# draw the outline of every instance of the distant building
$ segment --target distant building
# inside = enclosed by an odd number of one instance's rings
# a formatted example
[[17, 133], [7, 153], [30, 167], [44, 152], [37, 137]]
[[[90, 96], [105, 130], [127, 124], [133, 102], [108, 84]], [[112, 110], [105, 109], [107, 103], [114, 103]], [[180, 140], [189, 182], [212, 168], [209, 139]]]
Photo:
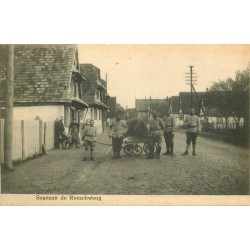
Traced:
[[110, 97], [107, 93], [107, 85], [106, 81], [102, 80], [100, 76], [100, 69], [95, 66], [91, 64], [80, 64], [80, 71], [83, 76], [86, 80], [84, 83], [84, 87], [83, 96], [89, 107], [88, 111], [85, 114], [85, 119], [93, 119], [97, 128], [97, 132], [100, 133], [104, 131], [104, 127], [107, 120], [107, 113], [109, 109], [108, 102]]
[[[69, 122], [74, 118], [80, 119], [81, 115], [88, 106], [83, 97], [84, 90], [83, 87], [85, 80], [79, 72], [78, 50], [76, 45], [15, 45], [14, 77], [15, 81], [14, 90], [14, 102], [13, 117], [17, 120], [34, 120], [37, 116], [44, 121], [53, 121], [64, 115], [65, 122]], [[0, 45], [0, 89], [4, 90], [6, 78], [7, 45]], [[4, 91], [1, 91], [0, 94], [0, 104], [3, 109], [4, 106]]]
[[168, 99], [150, 99], [152, 98], [146, 99], [146, 98], [144, 99], [136, 99], [135, 102], [135, 109], [138, 117], [145, 119], [149, 119], [152, 112], [152, 111], [156, 111], [158, 113], [159, 117], [162, 117], [167, 114], [169, 107]]

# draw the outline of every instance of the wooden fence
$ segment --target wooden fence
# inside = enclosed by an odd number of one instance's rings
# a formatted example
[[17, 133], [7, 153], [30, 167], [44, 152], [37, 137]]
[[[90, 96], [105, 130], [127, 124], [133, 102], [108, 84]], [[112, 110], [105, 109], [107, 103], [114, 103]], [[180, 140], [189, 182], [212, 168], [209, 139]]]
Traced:
[[[25, 159], [41, 153], [43, 152], [43, 149], [49, 150], [54, 148], [54, 121], [47, 122], [43, 122], [39, 120], [31, 120], [27, 121], [21, 120], [14, 120], [13, 123], [13, 161]], [[0, 164], [4, 162], [4, 121], [2, 118], [0, 121]]]

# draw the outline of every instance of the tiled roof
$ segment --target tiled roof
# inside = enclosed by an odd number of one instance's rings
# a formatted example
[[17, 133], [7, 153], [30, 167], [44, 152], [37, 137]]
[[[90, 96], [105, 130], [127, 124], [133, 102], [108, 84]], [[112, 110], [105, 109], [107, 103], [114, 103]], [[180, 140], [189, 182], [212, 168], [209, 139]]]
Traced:
[[83, 88], [83, 99], [90, 105], [94, 103], [95, 96], [97, 85], [97, 80], [100, 80], [99, 76], [100, 74], [100, 69], [91, 64], [80, 64], [80, 72], [86, 80], [84, 83]]
[[94, 105], [105, 108], [109, 108], [107, 105], [99, 100], [96, 100], [96, 89], [98, 88], [104, 95], [103, 99], [104, 98], [106, 98], [107, 90], [107, 85], [106, 81], [102, 80], [100, 77], [100, 69], [95, 66], [91, 64], [80, 64], [80, 72], [81, 74], [86, 80], [83, 85], [83, 99], [90, 105]]
[[[36, 102], [48, 103], [55, 102], [68, 102], [70, 98], [68, 95], [69, 86], [71, 79], [73, 62], [77, 51], [76, 45], [15, 45], [15, 49], [14, 54], [15, 58], [14, 69], [15, 75], [14, 80], [15, 84], [14, 97], [15, 102], [31, 103]], [[7, 45], [0, 45], [0, 87], [2, 90], [6, 79], [5, 77], [6, 73], [6, 58]], [[1, 90], [0, 100], [3, 100], [3, 94]]]
[[162, 116], [166, 115], [169, 108], [169, 104], [167, 100], [168, 99], [136, 99], [135, 108], [137, 112], [146, 112], [147, 110], [156, 111], [158, 112], [159, 116], [164, 117]]

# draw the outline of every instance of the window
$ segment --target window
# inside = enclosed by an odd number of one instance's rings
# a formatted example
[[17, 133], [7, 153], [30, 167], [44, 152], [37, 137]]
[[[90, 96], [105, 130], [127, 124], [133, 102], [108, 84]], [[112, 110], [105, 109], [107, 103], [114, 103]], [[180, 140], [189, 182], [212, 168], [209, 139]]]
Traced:
[[101, 110], [99, 110], [99, 120], [101, 120]]
[[96, 96], [95, 94], [96, 99], [100, 99], [100, 91], [98, 90], [96, 90]]
[[97, 110], [98, 109], [94, 108], [94, 120], [97, 120]]

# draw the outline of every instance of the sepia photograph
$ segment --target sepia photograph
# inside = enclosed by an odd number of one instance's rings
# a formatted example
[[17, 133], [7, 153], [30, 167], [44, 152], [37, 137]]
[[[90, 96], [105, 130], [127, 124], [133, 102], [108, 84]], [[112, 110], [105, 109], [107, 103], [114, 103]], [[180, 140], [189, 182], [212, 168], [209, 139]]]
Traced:
[[121, 45], [53, 44], [22, 44], [12, 45], [0, 45], [0, 150], [2, 203], [11, 204], [27, 204], [43, 202], [50, 204], [60, 203], [81, 205], [90, 204], [121, 204], [154, 204], [163, 205], [176, 203], [172, 198], [181, 197], [181, 202], [192, 204], [196, 197], [217, 203], [217, 197], [226, 196], [225, 199], [238, 196], [238, 203], [249, 204], [249, 109], [250, 45], [228, 44], [175, 45], [125, 44]]

